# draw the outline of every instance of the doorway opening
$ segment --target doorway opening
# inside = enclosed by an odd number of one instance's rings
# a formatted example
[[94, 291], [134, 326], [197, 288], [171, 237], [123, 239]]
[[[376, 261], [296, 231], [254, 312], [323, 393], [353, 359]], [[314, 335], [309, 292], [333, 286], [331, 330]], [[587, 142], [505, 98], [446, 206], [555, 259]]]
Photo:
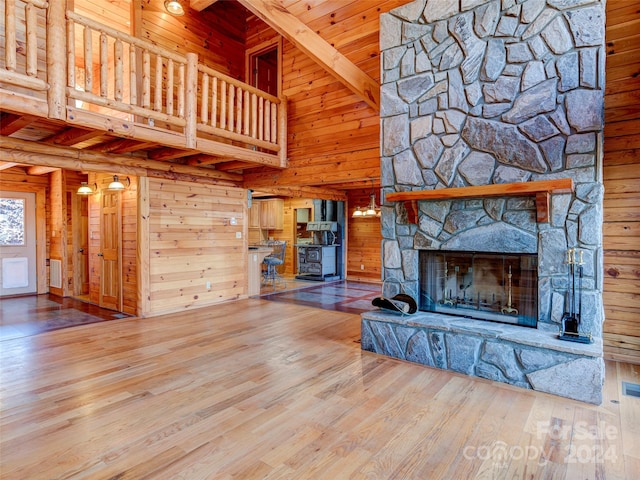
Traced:
[[281, 88], [281, 39], [276, 41], [260, 45], [248, 51], [247, 54], [246, 77], [250, 85], [274, 96], [279, 96]]

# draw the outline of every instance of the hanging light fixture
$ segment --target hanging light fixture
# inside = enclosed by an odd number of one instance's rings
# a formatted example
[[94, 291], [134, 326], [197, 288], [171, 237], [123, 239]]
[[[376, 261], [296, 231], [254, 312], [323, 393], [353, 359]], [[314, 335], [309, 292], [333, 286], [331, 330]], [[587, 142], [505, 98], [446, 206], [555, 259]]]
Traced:
[[175, 16], [180, 16], [184, 15], [185, 11], [181, 1], [177, 0], [165, 0], [164, 5], [165, 8], [168, 13]]
[[108, 185], [107, 189], [111, 191], [119, 191], [124, 190], [127, 187], [130, 186], [130, 181], [129, 177], [126, 177], [125, 181], [126, 183], [126, 187], [125, 186], [123, 182], [120, 181], [118, 175], [114, 175], [113, 177], [113, 181]]
[[370, 203], [367, 209], [363, 215], [367, 217], [376, 216], [378, 208], [375, 203], [375, 194], [372, 193], [370, 196]]
[[373, 179], [371, 179], [372, 187], [370, 196], [370, 201], [368, 206], [363, 208], [357, 207], [352, 216], [353, 217], [381, 217], [381, 212], [380, 208], [376, 205], [375, 198], [373, 183]]
[[79, 195], [90, 195], [94, 194], [97, 189], [97, 184], [94, 183], [93, 186], [89, 186], [87, 182], [81, 182], [81, 186], [78, 189], [76, 193]]

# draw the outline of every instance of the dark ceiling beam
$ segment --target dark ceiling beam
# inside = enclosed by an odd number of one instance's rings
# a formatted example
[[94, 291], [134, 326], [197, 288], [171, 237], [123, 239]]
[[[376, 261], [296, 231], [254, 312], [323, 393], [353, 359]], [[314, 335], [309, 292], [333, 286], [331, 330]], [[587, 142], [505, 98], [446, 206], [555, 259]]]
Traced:
[[73, 127], [65, 130], [61, 132], [43, 139], [40, 141], [47, 143], [66, 146], [72, 146], [102, 135], [104, 134], [104, 132], [88, 129]]
[[13, 114], [9, 113], [5, 113], [0, 116], [0, 134], [8, 136], [18, 131], [32, 123], [36, 120], [36, 117], [25, 115]]

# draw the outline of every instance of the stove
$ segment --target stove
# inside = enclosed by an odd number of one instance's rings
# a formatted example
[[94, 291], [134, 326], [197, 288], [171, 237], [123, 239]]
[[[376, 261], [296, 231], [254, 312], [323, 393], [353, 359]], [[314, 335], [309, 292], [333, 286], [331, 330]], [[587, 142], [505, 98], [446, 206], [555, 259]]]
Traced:
[[337, 245], [307, 244], [296, 244], [298, 255], [298, 276], [295, 278], [311, 280], [324, 280], [336, 278], [335, 276], [337, 271], [336, 250]]

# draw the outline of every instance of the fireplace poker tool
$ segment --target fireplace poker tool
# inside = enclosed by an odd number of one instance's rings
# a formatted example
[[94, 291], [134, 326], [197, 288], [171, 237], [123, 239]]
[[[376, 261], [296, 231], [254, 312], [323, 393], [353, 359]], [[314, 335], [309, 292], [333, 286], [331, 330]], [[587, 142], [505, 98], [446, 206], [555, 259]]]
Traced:
[[503, 314], [513, 314], [518, 315], [518, 310], [512, 304], [512, 274], [511, 265], [509, 265], [508, 282], [508, 301], [506, 306], [501, 309]]
[[[581, 321], [582, 298], [583, 278], [583, 252], [579, 250], [579, 260], [576, 259], [576, 248], [570, 248], [567, 253], [567, 263], [569, 267], [568, 278], [568, 312], [565, 311], [561, 320], [562, 329], [558, 339], [580, 343], [592, 343], [592, 338], [590, 334], [580, 334], [579, 328]], [[576, 292], [576, 269], [578, 277], [578, 287], [579, 293]]]

